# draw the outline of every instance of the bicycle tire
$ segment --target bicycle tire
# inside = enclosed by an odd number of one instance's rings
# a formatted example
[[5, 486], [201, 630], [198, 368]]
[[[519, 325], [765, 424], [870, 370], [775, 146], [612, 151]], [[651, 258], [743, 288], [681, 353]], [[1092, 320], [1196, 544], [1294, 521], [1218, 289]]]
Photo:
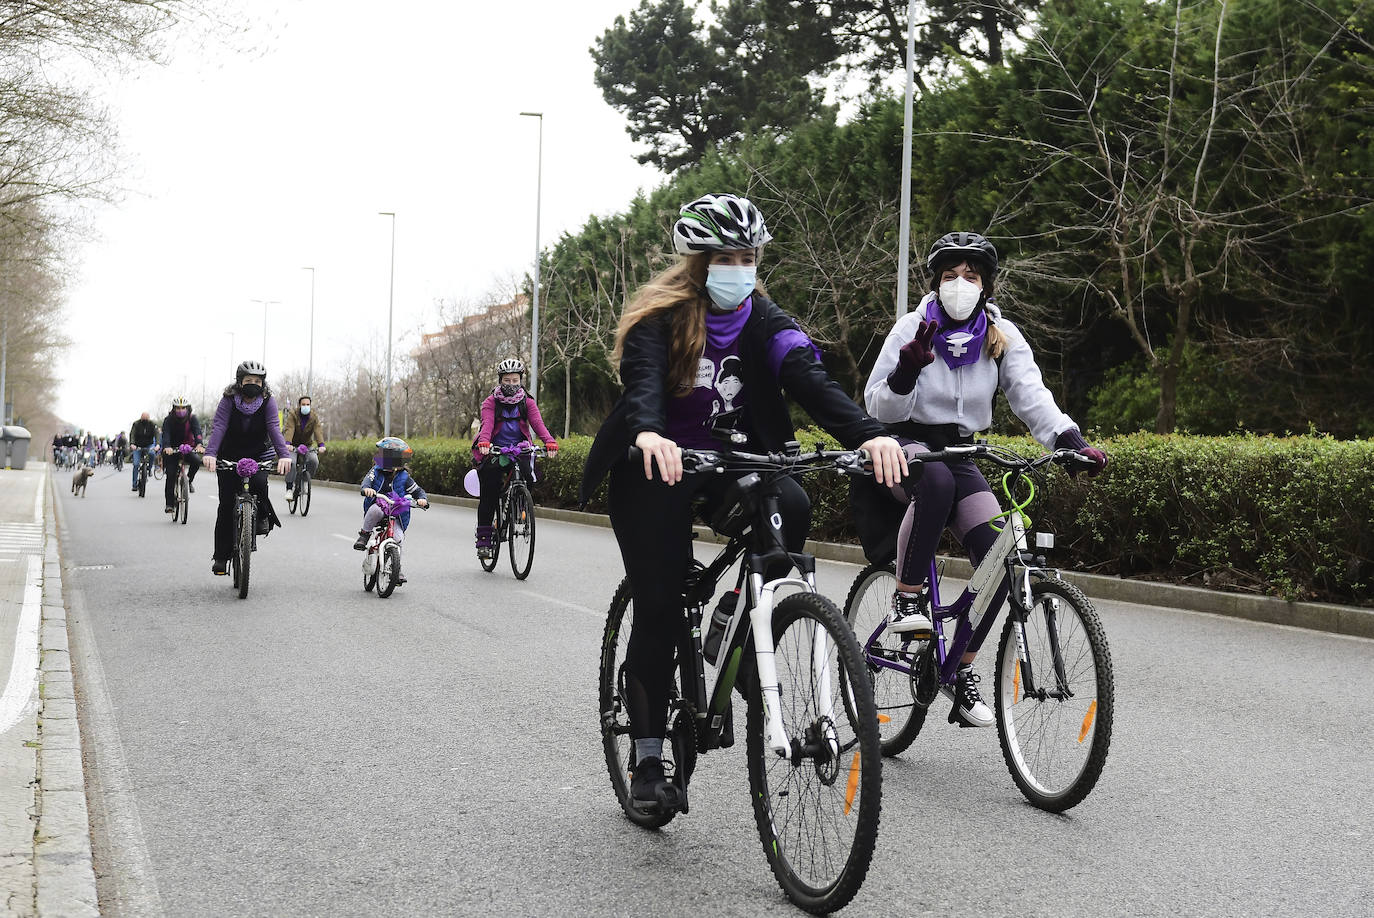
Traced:
[[238, 515], [237, 551], [239, 558], [239, 572], [236, 582], [239, 598], [244, 599], [248, 596], [254, 530], [256, 523], [254, 509], [252, 503], [242, 503]]
[[156, 480], [161, 481], [164, 476], [164, 469], [160, 464], [154, 463], [152, 467], [152, 477]]
[[308, 515], [311, 502], [311, 482], [309, 472], [302, 472], [303, 479], [298, 479], [297, 484], [296, 501], [300, 508], [300, 516], [303, 518]]
[[148, 472], [146, 466], [140, 468], [140, 473], [138, 481], [138, 493], [140, 498], [144, 498], [146, 495], [146, 488], [148, 477]]
[[[866, 670], [873, 688], [883, 756], [895, 756], [906, 750], [922, 729], [928, 708], [916, 702], [910, 673], [877, 665], [872, 658], [878, 656], [900, 659], [909, 666], [920, 665], [920, 655], [903, 651], [904, 646], [915, 648], [924, 641], [906, 645], [884, 629], [872, 643], [861, 648], [865, 656]], [[892, 594], [896, 587], [895, 566], [890, 562], [882, 565], [870, 564], [856, 577], [845, 603], [845, 616], [858, 641], [866, 641], [890, 614]]]
[[369, 551], [365, 553], [363, 564], [363, 587], [366, 592], [371, 592], [376, 584], [379, 576], [379, 559], [375, 551]]
[[[663, 812], [640, 809], [634, 805], [629, 791], [634, 764], [634, 750], [623, 686], [625, 657], [633, 621], [632, 596], [630, 582], [627, 576], [618, 587], [611, 602], [603, 632], [598, 678], [599, 719], [603, 747], [611, 785], [623, 813], [629, 820], [642, 827], [657, 829], [674, 819], [676, 811]], [[671, 701], [679, 696], [677, 670], [674, 666], [674, 675], [669, 695]], [[673, 745], [665, 742], [664, 755], [666, 767]]]
[[494, 571], [499, 561], [500, 547], [504, 537], [504, 523], [502, 509], [506, 498], [503, 494], [501, 499], [498, 503], [494, 521], [490, 557], [483, 558], [479, 553], [479, 562], [483, 570], [489, 573]]
[[401, 570], [401, 557], [399, 547], [393, 543], [383, 545], [377, 584], [377, 597], [383, 599], [388, 598], [394, 591], [399, 582]]
[[535, 513], [531, 495], [527, 487], [522, 484], [514, 484], [511, 489], [509, 500], [509, 512], [506, 525], [510, 562], [513, 574], [519, 580], [526, 579], [532, 566], [535, 546]]
[[177, 509], [174, 515], [174, 522], [179, 520], [184, 526], [188, 521], [189, 513], [189, 480], [186, 474], [179, 474], [176, 489]]
[[1033, 698], [1022, 691], [1020, 657], [1015, 614], [1009, 616], [1002, 632], [997, 654], [995, 704], [999, 740], [1008, 769], [1019, 789], [1033, 805], [1050, 812], [1062, 812], [1080, 803], [1092, 790], [1103, 770], [1109, 749], [1114, 715], [1114, 678], [1109, 650], [1097, 611], [1081, 591], [1065, 581], [1052, 578], [1033, 583], [1024, 641], [1038, 692], [1058, 686], [1051, 655], [1049, 634], [1056, 633], [1070, 698]]
[[[780, 688], [780, 712], [792, 739], [793, 756], [779, 757], [767, 746], [765, 707], [756, 670], [750, 677], [747, 728], [748, 771], [757, 827], [769, 865], [787, 897], [802, 909], [817, 914], [829, 913], [849, 903], [864, 881], [875, 848], [880, 817], [882, 757], [875, 704], [863, 654], [841, 613], [828, 598], [812, 593], [796, 593], [783, 598], [773, 610], [775, 656]], [[816, 637], [824, 634], [824, 673], [816, 672]], [[827, 734], [834, 736], [838, 750], [822, 741]], [[818, 697], [817, 687], [829, 692]]]

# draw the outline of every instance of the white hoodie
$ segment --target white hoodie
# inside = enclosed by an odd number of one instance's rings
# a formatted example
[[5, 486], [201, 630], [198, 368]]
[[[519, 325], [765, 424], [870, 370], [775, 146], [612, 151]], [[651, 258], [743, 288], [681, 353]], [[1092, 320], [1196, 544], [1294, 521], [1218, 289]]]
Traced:
[[912, 341], [935, 293], [927, 294], [916, 309], [897, 321], [887, 338], [865, 386], [865, 402], [868, 413], [880, 422], [891, 424], [908, 420], [927, 425], [955, 424], [962, 435], [971, 436], [991, 426], [995, 391], [1001, 387], [1013, 412], [1027, 425], [1033, 438], [1051, 450], [1059, 433], [1077, 426], [1070, 417], [1059, 409], [1043, 380], [1028, 343], [1018, 329], [990, 302], [985, 305], [989, 320], [1003, 333], [1007, 345], [1000, 363], [983, 351], [976, 362], [951, 370], [938, 352], [933, 362], [922, 369], [910, 394], [894, 394], [886, 379], [897, 366], [900, 348]]

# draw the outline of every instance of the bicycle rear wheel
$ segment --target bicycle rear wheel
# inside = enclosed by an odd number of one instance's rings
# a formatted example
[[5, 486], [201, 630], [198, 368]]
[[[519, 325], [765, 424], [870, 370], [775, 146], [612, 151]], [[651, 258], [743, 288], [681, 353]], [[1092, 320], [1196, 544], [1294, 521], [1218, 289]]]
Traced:
[[775, 659], [780, 689], [779, 709], [791, 743], [792, 755], [780, 758], [767, 744], [765, 710], [757, 671], [750, 677], [747, 735], [748, 768], [757, 827], [771, 868], [788, 898], [808, 912], [827, 913], [847, 905], [864, 881], [874, 850], [880, 817], [882, 760], [876, 709], [864, 658], [854, 637], [834, 603], [818, 594], [798, 593], [780, 600], [773, 612]]
[[377, 583], [377, 597], [382, 598], [388, 598], [393, 592], [399, 582], [401, 571], [401, 557], [399, 547], [393, 543], [387, 543], [382, 546], [382, 552]]
[[369, 550], [365, 553], [362, 570], [363, 580], [364, 591], [371, 592], [377, 583], [379, 575], [379, 560], [378, 553], [369, 546]]
[[[629, 579], [625, 578], [620, 584], [611, 603], [603, 633], [598, 685], [601, 737], [611, 785], [622, 810], [628, 819], [645, 828], [659, 828], [672, 820], [677, 813], [637, 808], [631, 799], [630, 786], [635, 760], [626, 696], [625, 660], [634, 617], [633, 603]], [[664, 768], [671, 774], [685, 764], [667, 761], [674, 753], [674, 744], [664, 743]], [[670, 691], [670, 703], [679, 697], [677, 667], [673, 666], [674, 676]], [[695, 757], [695, 751], [689, 749], [686, 754]]]
[[255, 514], [251, 503], [244, 503], [239, 506], [236, 552], [238, 557], [237, 573], [235, 581], [240, 599], [246, 598], [248, 594], [252, 548], [255, 524]]
[[499, 560], [500, 547], [503, 540], [504, 526], [503, 506], [505, 502], [504, 498], [499, 501], [494, 519], [493, 534], [491, 538], [490, 557], [482, 557], [479, 553], [479, 563], [484, 571], [493, 572]]
[[297, 481], [297, 487], [295, 499], [299, 507], [301, 517], [304, 518], [309, 512], [311, 501], [311, 482], [309, 472], [303, 472]]
[[527, 577], [532, 566], [535, 543], [535, 514], [530, 491], [522, 484], [516, 484], [511, 487], [509, 503], [509, 515], [507, 523], [507, 531], [512, 571], [517, 579], [522, 580]]
[[1062, 812], [1084, 800], [1102, 773], [1109, 747], [1114, 713], [1114, 679], [1110, 654], [1097, 612], [1082, 591], [1062, 580], [1048, 579], [1032, 584], [1030, 608], [1024, 624], [1024, 649], [1019, 648], [1017, 615], [1010, 615], [1001, 635], [997, 658], [995, 704], [999, 738], [1005, 761], [1018, 787], [1032, 804], [1050, 812]]
[[[920, 731], [926, 718], [927, 707], [915, 702], [910, 668], [920, 664], [921, 656], [917, 652], [926, 642], [904, 642], [887, 631], [885, 624], [891, 613], [891, 604], [896, 585], [894, 564], [870, 565], [862, 570], [852, 585], [845, 607], [846, 618], [862, 648], [870, 681], [873, 687], [882, 752], [887, 756], [897, 755], [908, 748]], [[902, 670], [884, 666], [883, 662], [900, 665]]]

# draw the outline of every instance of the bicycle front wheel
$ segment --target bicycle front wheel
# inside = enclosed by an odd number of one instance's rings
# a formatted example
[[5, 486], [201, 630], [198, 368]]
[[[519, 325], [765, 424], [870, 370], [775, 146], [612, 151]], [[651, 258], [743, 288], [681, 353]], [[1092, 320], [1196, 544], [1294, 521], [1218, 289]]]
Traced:
[[[601, 736], [611, 784], [618, 802], [627, 818], [645, 828], [659, 828], [672, 820], [676, 813], [642, 809], [635, 806], [630, 793], [631, 778], [636, 762], [628, 710], [625, 661], [634, 618], [633, 603], [629, 579], [625, 578], [620, 584], [611, 603], [603, 633], [598, 685]], [[664, 766], [672, 772], [683, 765], [667, 761], [673, 754], [673, 743], [664, 743]], [[674, 676], [670, 689], [670, 702], [679, 697], [677, 667], [673, 667]]]
[[507, 528], [511, 567], [515, 578], [522, 580], [527, 577], [532, 566], [535, 543], [535, 513], [530, 493], [524, 485], [518, 484], [512, 487], [510, 495]]
[[189, 481], [186, 474], [181, 474], [178, 480], [176, 490], [176, 497], [177, 503], [174, 521], [179, 520], [183, 525], [188, 522], [189, 502]]
[[1022, 629], [1014, 612], [1005, 624], [998, 648], [995, 705], [1000, 743], [1006, 763], [1018, 787], [1032, 804], [1050, 812], [1062, 812], [1081, 802], [1093, 788], [1103, 770], [1110, 742], [1114, 710], [1114, 679], [1110, 654], [1098, 614], [1086, 596], [1072, 585], [1056, 578], [1032, 584], [1030, 608]]
[[296, 500], [302, 519], [308, 515], [311, 502], [311, 482], [309, 472], [303, 472], [297, 481]]
[[238, 558], [236, 581], [239, 598], [246, 598], [248, 594], [251, 559], [255, 522], [252, 504], [240, 504], [238, 515], [238, 527], [236, 551]]
[[138, 493], [140, 498], [144, 498], [146, 495], [146, 490], [148, 475], [146, 467], [145, 467], [140, 470], [138, 482]]
[[909, 747], [924, 724], [927, 708], [915, 702], [911, 678], [912, 668], [923, 661], [918, 651], [926, 642], [905, 642], [886, 630], [896, 583], [894, 564], [865, 566], [852, 585], [845, 607], [846, 618], [861, 646], [869, 679], [873, 687], [882, 752], [887, 756], [897, 755]]
[[401, 570], [401, 558], [399, 546], [391, 542], [383, 544], [377, 586], [377, 597], [386, 598], [390, 596], [399, 582]]
[[881, 804], [881, 748], [874, 698], [859, 645], [833, 602], [817, 594], [797, 593], [780, 600], [773, 612], [775, 660], [780, 690], [779, 710], [792, 752], [780, 757], [768, 745], [765, 705], [756, 670], [750, 677], [747, 740], [749, 775], [757, 826], [769, 864], [787, 897], [803, 909], [820, 915], [841, 908], [853, 898], [867, 874], [876, 842]]

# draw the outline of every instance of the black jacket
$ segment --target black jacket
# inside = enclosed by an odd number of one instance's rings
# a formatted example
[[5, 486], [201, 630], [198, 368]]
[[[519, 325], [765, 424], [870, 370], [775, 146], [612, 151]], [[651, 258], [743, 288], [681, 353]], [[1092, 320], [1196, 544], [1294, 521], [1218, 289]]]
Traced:
[[[182, 419], [170, 413], [164, 418], [162, 426], [162, 439], [161, 444], [163, 448], [177, 448], [184, 442], [192, 446], [199, 445], [202, 441], [202, 430], [198, 419], [193, 413]], [[182, 435], [185, 431], [189, 422], [190, 439], [183, 439]]]
[[150, 419], [146, 420], [140, 418], [132, 423], [130, 430], [130, 439], [134, 446], [142, 448], [152, 445], [157, 438], [158, 432], [157, 424]]
[[[750, 435], [750, 448], [775, 452], [795, 436], [783, 391], [796, 400], [820, 426], [850, 449], [886, 432], [882, 425], [867, 415], [833, 381], [808, 347], [797, 347], [785, 354], [776, 377], [771, 372], [768, 358], [770, 341], [782, 331], [798, 328], [795, 322], [772, 301], [755, 291], [750, 316], [741, 332], [740, 349], [747, 402], [742, 428]], [[620, 399], [598, 432], [587, 459], [578, 499], [584, 506], [616, 461], [625, 459], [637, 433], [647, 430], [662, 434], [667, 431], [667, 399], [665, 370], [668, 365], [671, 325], [667, 314], [639, 322], [626, 337], [619, 371], [624, 388]]]

